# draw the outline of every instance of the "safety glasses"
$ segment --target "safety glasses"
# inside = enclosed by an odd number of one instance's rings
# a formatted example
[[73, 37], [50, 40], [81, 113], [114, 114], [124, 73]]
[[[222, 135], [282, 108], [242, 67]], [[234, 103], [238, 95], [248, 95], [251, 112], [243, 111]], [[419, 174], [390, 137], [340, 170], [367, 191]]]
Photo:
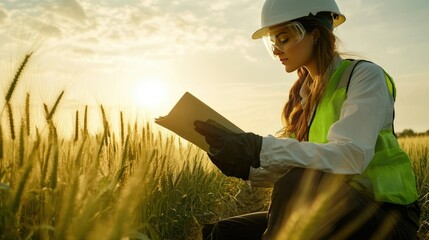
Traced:
[[273, 54], [275, 48], [282, 52], [286, 52], [286, 51], [300, 42], [304, 37], [306, 32], [305, 29], [301, 23], [297, 21], [296, 21], [283, 25], [282, 25], [271, 28], [269, 32], [263, 38], [264, 43], [269, 53], [273, 58], [278, 58]]

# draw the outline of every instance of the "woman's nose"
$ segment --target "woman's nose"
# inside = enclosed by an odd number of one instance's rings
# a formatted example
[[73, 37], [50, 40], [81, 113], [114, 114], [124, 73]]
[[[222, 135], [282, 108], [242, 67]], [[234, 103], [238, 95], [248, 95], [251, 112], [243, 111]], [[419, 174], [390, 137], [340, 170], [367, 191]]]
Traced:
[[284, 52], [280, 50], [275, 46], [273, 46], [273, 54], [276, 56], [282, 55]]

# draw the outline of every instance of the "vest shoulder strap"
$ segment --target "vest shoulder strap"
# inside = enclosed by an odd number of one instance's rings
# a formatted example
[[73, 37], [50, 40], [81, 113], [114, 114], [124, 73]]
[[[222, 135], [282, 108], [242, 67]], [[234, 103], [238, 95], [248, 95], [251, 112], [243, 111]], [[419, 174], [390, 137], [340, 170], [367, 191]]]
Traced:
[[359, 62], [363, 61], [365, 60], [360, 60], [346, 59], [352, 62], [351, 63], [348, 67], [347, 65], [347, 67], [342, 74], [340, 80], [339, 80], [336, 88], [338, 89], [346, 87], [346, 91], [347, 91], [349, 86], [352, 74], [355, 68]]
[[[350, 82], [353, 72], [357, 65], [361, 62], [368, 62], [372, 63], [370, 61], [362, 60], [346, 59], [352, 62], [351, 63], [344, 71], [341, 76], [341, 78], [338, 83], [336, 88], [338, 89], [346, 87], [346, 92], [347, 94], [349, 88]], [[394, 100], [396, 100], [396, 90], [394, 82], [391, 76], [384, 71], [384, 69], [383, 69], [388, 89]], [[392, 131], [396, 138], [396, 135], [394, 129], [394, 124], [392, 120]], [[393, 111], [393, 120], [395, 119], [395, 108]]]
[[[350, 65], [345, 69], [341, 76], [341, 78], [338, 82], [336, 89], [338, 89], [346, 87], [346, 92], [348, 92], [349, 87], [352, 75], [353, 75], [354, 70], [359, 63], [362, 62], [367, 62], [371, 63], [370, 61], [364, 60], [360, 60], [348, 59], [346, 60], [351, 61]], [[383, 69], [388, 89], [394, 100], [396, 100], [396, 91], [395, 86], [393, 80], [390, 75], [387, 74]]]

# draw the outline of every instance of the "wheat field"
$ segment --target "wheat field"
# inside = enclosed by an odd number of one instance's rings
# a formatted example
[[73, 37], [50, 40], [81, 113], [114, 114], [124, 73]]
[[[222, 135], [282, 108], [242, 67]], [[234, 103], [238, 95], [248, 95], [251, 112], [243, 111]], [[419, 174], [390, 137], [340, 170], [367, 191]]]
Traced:
[[[202, 224], [226, 217], [242, 213], [266, 209], [269, 190], [251, 189], [245, 182], [223, 176], [218, 170], [213, 168], [205, 154], [192, 145], [185, 144], [175, 137], [165, 135], [155, 130], [150, 123], [142, 124], [124, 122], [123, 112], [119, 114], [119, 133], [114, 132], [108, 118], [109, 113], [101, 104], [98, 111], [101, 115], [103, 130], [94, 134], [88, 133], [88, 108], [81, 112], [76, 111], [74, 135], [70, 138], [61, 137], [54, 117], [61, 105], [64, 91], [59, 92], [58, 97], [52, 107], [44, 103], [45, 125], [39, 128], [32, 129], [30, 110], [32, 106], [30, 93], [27, 94], [23, 108], [14, 105], [11, 98], [27, 64], [31, 59], [31, 53], [26, 55], [13, 78], [5, 95], [0, 128], [0, 239], [199, 239]], [[399, 139], [400, 143], [413, 159], [413, 165], [416, 171], [422, 209], [421, 228], [419, 234], [419, 239], [429, 239], [429, 195], [428, 167], [429, 137]], [[20, 119], [14, 117], [16, 112], [23, 112], [25, 116]]]
[[399, 142], [401, 146], [410, 156], [413, 161], [413, 166], [415, 171], [418, 191], [420, 195], [419, 203], [422, 210], [421, 214], [420, 227], [419, 233], [420, 239], [429, 239], [429, 136], [419, 136], [421, 137], [400, 138]]
[[13, 140], [11, 135], [2, 132], [2, 149], [0, 177], [1, 181], [0, 190], [0, 239], [120, 239], [124, 238], [141, 239], [188, 239], [192, 239], [199, 234], [200, 223], [214, 220], [220, 214], [226, 215], [235, 213], [236, 204], [235, 197], [243, 183], [223, 177], [218, 171], [213, 171], [203, 153], [191, 146], [183, 146], [172, 137], [166, 138], [152, 131], [150, 124], [141, 127], [128, 125], [123, 135], [117, 137], [109, 131], [107, 121], [104, 132], [91, 136], [80, 128], [81, 135], [72, 139], [61, 139], [52, 121], [43, 132], [35, 132], [35, 136], [29, 136], [23, 120]]

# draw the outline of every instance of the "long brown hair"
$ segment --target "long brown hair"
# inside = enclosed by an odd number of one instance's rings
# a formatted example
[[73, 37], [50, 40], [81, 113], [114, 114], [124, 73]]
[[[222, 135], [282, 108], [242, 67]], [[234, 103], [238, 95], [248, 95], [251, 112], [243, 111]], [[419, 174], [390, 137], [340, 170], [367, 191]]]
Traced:
[[[320, 99], [327, 84], [327, 80], [324, 76], [337, 53], [336, 48], [336, 38], [332, 31], [332, 27], [330, 19], [330, 13], [324, 13], [298, 19], [302, 24], [308, 33], [309, 33], [317, 29], [320, 33], [319, 37], [314, 47], [313, 55], [316, 59], [318, 71], [319, 75], [313, 80], [305, 67], [302, 67], [297, 70], [298, 79], [290, 90], [289, 94], [289, 98], [283, 109], [282, 115], [282, 119], [284, 126], [277, 134], [278, 137], [293, 137], [300, 141], [307, 141], [309, 128], [308, 122], [312, 114]], [[309, 93], [306, 99], [306, 104], [302, 105], [301, 102], [302, 99], [299, 93], [302, 87]]]

